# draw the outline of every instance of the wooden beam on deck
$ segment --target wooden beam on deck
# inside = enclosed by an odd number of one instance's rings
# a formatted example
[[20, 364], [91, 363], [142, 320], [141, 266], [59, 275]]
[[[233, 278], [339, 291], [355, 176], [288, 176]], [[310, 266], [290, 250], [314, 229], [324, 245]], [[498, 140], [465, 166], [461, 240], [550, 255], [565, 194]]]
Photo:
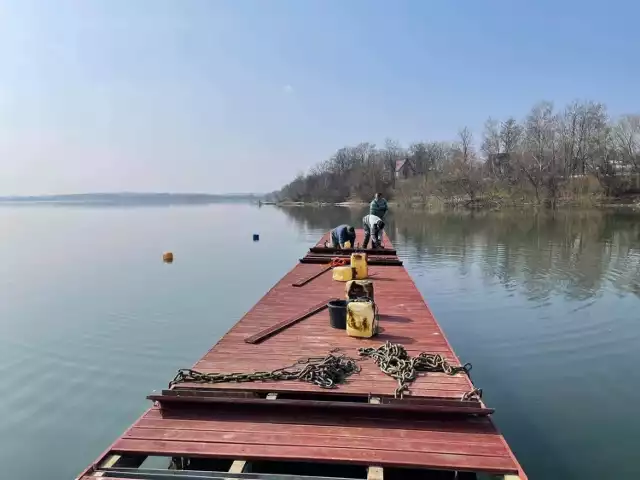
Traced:
[[[376, 466], [369, 466], [367, 470], [367, 480], [383, 480], [384, 476], [384, 471], [382, 467]], [[374, 404], [381, 404], [381, 397], [369, 397], [369, 403]]]

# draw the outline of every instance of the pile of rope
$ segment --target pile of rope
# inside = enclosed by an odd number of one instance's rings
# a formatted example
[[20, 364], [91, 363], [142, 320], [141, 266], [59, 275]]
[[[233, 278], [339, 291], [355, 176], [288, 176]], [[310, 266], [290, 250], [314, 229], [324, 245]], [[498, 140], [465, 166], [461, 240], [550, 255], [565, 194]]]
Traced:
[[[451, 375], [462, 372], [468, 375], [472, 367], [469, 363], [459, 367], [450, 365], [442, 355], [423, 352], [416, 357], [411, 357], [402, 345], [388, 342], [378, 348], [368, 347], [359, 348], [358, 352], [360, 356], [372, 358], [382, 372], [397, 380], [398, 386], [394, 393], [396, 398], [402, 398], [404, 393], [409, 390], [408, 384], [412, 383], [420, 372], [439, 372]], [[482, 395], [480, 390], [474, 389], [473, 393], [465, 394], [463, 400], [472, 399], [472, 395], [477, 396]]]
[[355, 373], [360, 373], [360, 368], [356, 360], [345, 355], [334, 355], [336, 349], [324, 357], [312, 357], [300, 359], [291, 366], [280, 368], [269, 372], [265, 371], [249, 373], [205, 373], [190, 369], [180, 369], [175, 377], [169, 384], [169, 388], [176, 384], [183, 383], [215, 383], [269, 381], [288, 380], [297, 380], [314, 384], [320, 387], [329, 389], [345, 382], [348, 377]]

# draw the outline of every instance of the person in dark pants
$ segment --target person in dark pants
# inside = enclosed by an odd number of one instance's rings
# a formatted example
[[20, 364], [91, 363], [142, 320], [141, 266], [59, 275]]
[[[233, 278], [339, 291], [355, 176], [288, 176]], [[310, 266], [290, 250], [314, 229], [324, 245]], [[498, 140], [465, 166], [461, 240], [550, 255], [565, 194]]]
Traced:
[[365, 233], [363, 244], [363, 248], [367, 248], [370, 237], [372, 241], [372, 248], [376, 249], [382, 247], [382, 234], [385, 224], [381, 218], [370, 213], [363, 218], [363, 225]]
[[350, 242], [351, 248], [355, 247], [355, 243], [356, 235], [354, 227], [345, 224], [339, 226], [335, 228], [331, 231], [331, 242], [333, 248], [345, 248], [346, 241]]
[[383, 198], [381, 193], [376, 193], [373, 199], [370, 204], [370, 214], [378, 217], [383, 220], [388, 210], [388, 205], [386, 199]]

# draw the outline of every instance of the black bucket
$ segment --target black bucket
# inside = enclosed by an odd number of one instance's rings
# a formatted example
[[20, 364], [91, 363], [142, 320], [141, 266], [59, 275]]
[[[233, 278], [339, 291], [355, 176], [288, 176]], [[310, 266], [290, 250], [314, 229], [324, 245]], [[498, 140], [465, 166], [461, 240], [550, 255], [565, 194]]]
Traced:
[[344, 300], [332, 300], [327, 303], [329, 309], [330, 323], [333, 328], [342, 329], [346, 329], [347, 307], [348, 301]]

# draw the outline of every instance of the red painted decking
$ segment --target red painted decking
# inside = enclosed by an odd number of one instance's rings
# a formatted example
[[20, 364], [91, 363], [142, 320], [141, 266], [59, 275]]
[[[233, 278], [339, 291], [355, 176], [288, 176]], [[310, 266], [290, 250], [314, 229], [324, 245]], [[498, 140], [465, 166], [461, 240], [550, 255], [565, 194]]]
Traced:
[[[283, 408], [249, 408], [245, 405], [183, 405], [167, 404], [161, 409], [156, 406], [147, 411], [106, 453], [261, 460], [282, 460], [455, 470], [524, 475], [504, 439], [496, 429], [490, 417], [422, 415], [386, 418], [366, 412], [323, 411], [322, 414]], [[357, 347], [378, 346], [387, 341], [403, 344], [412, 355], [421, 352], [441, 353], [452, 364], [460, 363], [404, 266], [369, 266], [370, 279], [374, 281], [375, 299], [379, 308], [382, 333], [371, 339], [357, 339], [330, 327], [328, 310], [323, 311], [255, 345], [245, 343], [245, 338], [289, 318], [330, 297], [343, 298], [345, 285], [333, 281], [329, 271], [302, 287], [292, 287], [293, 283], [311, 275], [323, 267], [317, 264], [298, 264], [271, 289], [193, 368], [205, 372], [245, 372], [270, 370], [291, 365], [300, 357], [323, 356], [336, 347], [349, 356], [357, 357]], [[360, 362], [363, 371], [350, 377], [348, 383], [333, 390], [324, 390], [314, 385], [296, 381], [246, 383], [198, 384], [197, 388], [232, 391], [290, 393], [313, 393], [317, 399], [324, 395], [392, 397], [397, 383], [382, 373], [371, 359]], [[464, 373], [451, 376], [439, 373], [429, 373], [418, 378], [410, 387], [411, 398], [458, 399], [474, 387]], [[357, 242], [361, 242], [363, 232], [359, 230]], [[392, 247], [385, 234], [385, 246]], [[318, 244], [323, 245], [326, 235]]]
[[[384, 331], [372, 339], [358, 339], [347, 336], [345, 332], [331, 328], [329, 324], [329, 312], [325, 310], [256, 345], [246, 345], [244, 339], [270, 326], [287, 319], [328, 298], [344, 298], [346, 284], [333, 281], [331, 272], [327, 272], [303, 287], [295, 288], [291, 284], [308, 276], [321, 269], [323, 265], [299, 264], [292, 270], [249, 311], [193, 368], [205, 372], [250, 371], [270, 370], [289, 365], [299, 357], [324, 356], [332, 349], [338, 347], [345, 353], [357, 357], [357, 347], [378, 346], [386, 341], [403, 344], [409, 352], [416, 353], [423, 351], [442, 353], [451, 363], [460, 364], [405, 268], [401, 266], [369, 266], [370, 277], [374, 282], [375, 299], [380, 311], [380, 325]], [[397, 385], [393, 379], [382, 374], [373, 361], [363, 361], [361, 374], [350, 377], [348, 384], [331, 391], [332, 394], [392, 395]], [[465, 374], [451, 376], [435, 373], [420, 378], [411, 388], [411, 395], [420, 396], [458, 399], [473, 387]], [[273, 392], [298, 391], [318, 391], [316, 386], [295, 381], [285, 382], [267, 382], [250, 385], [251, 389]], [[245, 390], [248, 384], [212, 384], [204, 387], [219, 389], [239, 388]]]

